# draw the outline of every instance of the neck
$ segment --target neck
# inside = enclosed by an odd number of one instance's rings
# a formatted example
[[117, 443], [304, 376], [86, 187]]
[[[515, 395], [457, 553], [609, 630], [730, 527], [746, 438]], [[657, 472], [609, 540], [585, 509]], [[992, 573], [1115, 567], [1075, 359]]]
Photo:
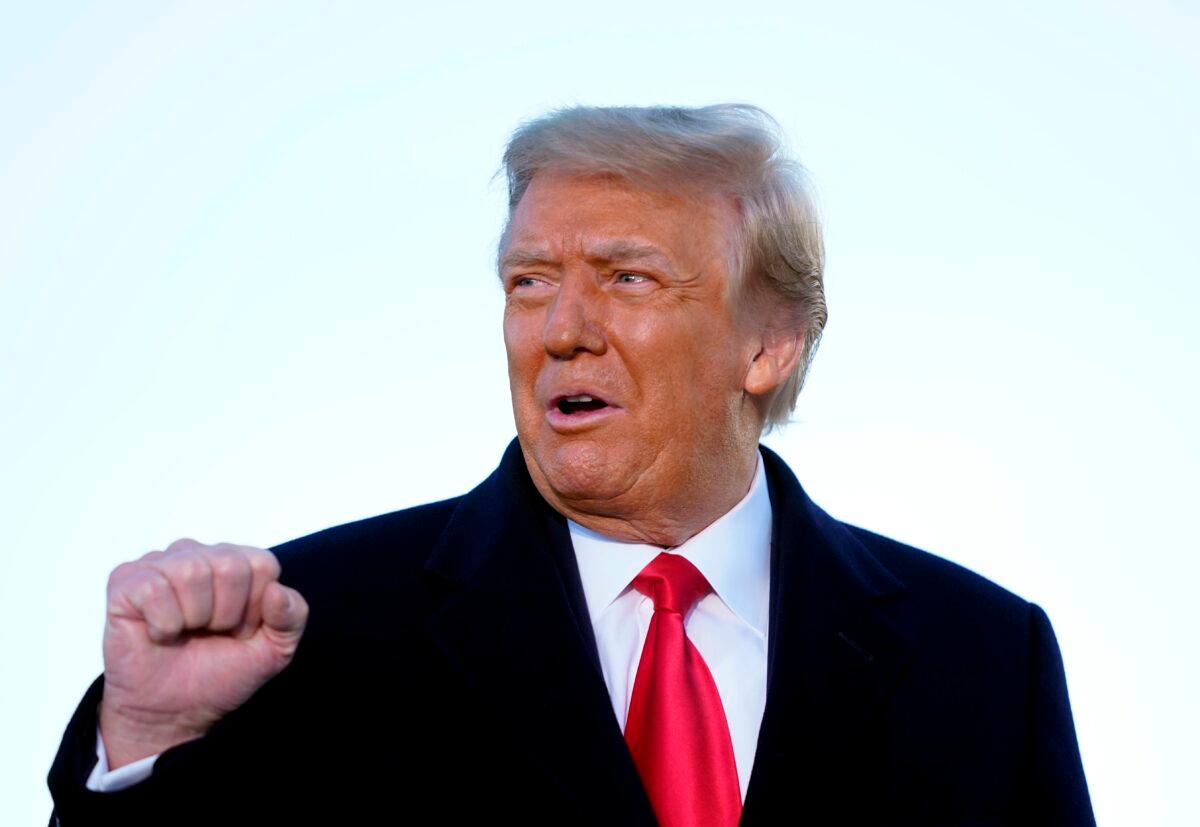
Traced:
[[535, 486], [551, 506], [565, 517], [584, 527], [613, 539], [668, 548], [680, 545], [703, 530], [729, 511], [746, 496], [752, 485], [758, 462], [758, 449], [756, 443], [752, 451], [721, 467], [701, 470], [689, 484], [670, 487], [659, 496], [635, 502], [614, 503], [608, 501], [600, 503], [577, 499], [565, 499], [549, 488], [541, 474], [530, 469]]

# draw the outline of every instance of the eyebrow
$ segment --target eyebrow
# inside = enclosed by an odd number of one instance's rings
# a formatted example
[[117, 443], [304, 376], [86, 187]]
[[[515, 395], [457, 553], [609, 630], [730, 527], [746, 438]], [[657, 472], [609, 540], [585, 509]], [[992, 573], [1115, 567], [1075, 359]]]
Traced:
[[[669, 259], [658, 247], [651, 244], [617, 239], [600, 242], [589, 246], [585, 254], [588, 260], [609, 263], [634, 260], [652, 260], [664, 269], [674, 272]], [[518, 248], [505, 253], [501, 260], [501, 267], [505, 269], [517, 267], [538, 266], [559, 266], [561, 263], [558, 256], [543, 248]]]
[[505, 269], [515, 267], [520, 267], [546, 265], [553, 265], [557, 263], [554, 256], [547, 250], [540, 248], [536, 249], [521, 249], [511, 250], [505, 253], [501, 260], [501, 267]]
[[621, 240], [603, 241], [589, 247], [587, 254], [588, 259], [611, 263], [621, 261], [648, 259], [655, 261], [665, 268], [670, 269], [670, 262], [667, 256], [658, 248], [651, 244]]

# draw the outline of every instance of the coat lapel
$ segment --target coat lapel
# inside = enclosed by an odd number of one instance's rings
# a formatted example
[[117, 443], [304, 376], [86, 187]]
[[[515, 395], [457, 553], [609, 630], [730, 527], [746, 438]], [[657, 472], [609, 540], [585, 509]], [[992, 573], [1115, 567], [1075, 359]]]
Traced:
[[856, 804], [844, 795], [862, 780], [864, 768], [855, 753], [873, 711], [898, 681], [911, 656], [911, 647], [888, 623], [882, 606], [905, 588], [845, 527], [828, 516], [807, 497], [790, 469], [775, 453], [763, 448], [774, 519], [771, 568], [771, 620], [768, 645], [768, 687], [766, 705], [741, 824], [775, 823], [780, 812], [818, 812], [827, 809], [848, 813]]
[[514, 438], [495, 472], [461, 500], [425, 569], [457, 585], [455, 592], [427, 622], [425, 629], [494, 711], [496, 721], [511, 722], [513, 748], [524, 748], [568, 798], [577, 801], [586, 821], [649, 826], [656, 822], [613, 712], [602, 674], [566, 521], [547, 505], [530, 481], [518, 442]]

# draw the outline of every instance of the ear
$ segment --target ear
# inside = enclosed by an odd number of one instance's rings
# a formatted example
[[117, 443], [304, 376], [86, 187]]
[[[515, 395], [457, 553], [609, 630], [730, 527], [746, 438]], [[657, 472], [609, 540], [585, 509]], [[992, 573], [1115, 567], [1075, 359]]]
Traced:
[[754, 396], [761, 396], [768, 393], [783, 384], [795, 369], [799, 361], [803, 345], [803, 332], [790, 332], [764, 333], [758, 340], [758, 348], [749, 365], [743, 384], [744, 391]]

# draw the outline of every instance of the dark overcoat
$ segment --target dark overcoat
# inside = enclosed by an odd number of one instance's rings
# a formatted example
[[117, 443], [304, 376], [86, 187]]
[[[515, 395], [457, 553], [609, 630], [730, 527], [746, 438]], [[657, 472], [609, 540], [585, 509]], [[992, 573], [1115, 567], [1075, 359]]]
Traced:
[[[309, 622], [292, 664], [201, 738], [172, 748], [159, 757], [150, 778], [121, 792], [94, 793], [84, 787], [95, 758], [96, 709], [103, 691], [102, 675], [89, 688], [70, 722], [48, 778], [60, 825], [271, 824], [353, 823], [392, 824], [654, 825], [654, 818], [607, 695], [566, 521], [535, 490], [515, 439], [492, 475], [464, 496], [340, 525], [276, 546], [284, 583], [301, 591], [311, 606]], [[837, 520], [812, 503], [785, 462], [764, 447], [765, 468], [773, 514], [767, 701], [743, 813], [743, 825], [1093, 825], [1057, 641], [1044, 610], [954, 563]]]

